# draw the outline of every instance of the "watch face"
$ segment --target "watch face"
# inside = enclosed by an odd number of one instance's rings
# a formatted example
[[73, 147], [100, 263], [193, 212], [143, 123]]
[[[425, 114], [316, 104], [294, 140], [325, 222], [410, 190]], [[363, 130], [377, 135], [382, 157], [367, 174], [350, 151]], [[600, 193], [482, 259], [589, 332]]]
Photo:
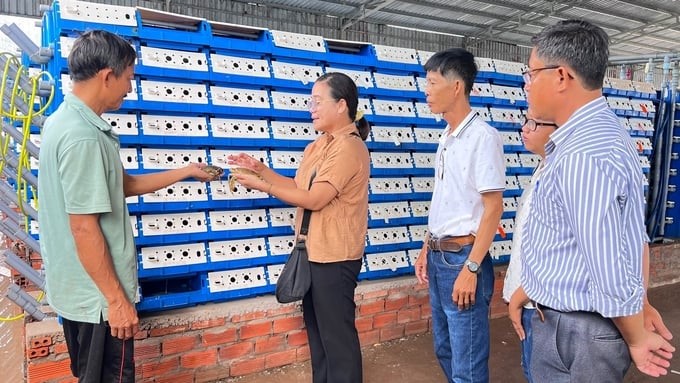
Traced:
[[476, 263], [472, 261], [468, 261], [467, 264], [468, 270], [474, 273], [475, 273], [478, 271], [479, 267], [480, 266]]

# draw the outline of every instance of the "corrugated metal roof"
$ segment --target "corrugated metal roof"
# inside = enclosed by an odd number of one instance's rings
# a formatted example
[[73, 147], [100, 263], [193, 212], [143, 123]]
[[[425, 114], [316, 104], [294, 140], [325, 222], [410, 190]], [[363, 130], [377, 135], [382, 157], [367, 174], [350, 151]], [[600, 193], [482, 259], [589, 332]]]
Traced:
[[544, 27], [569, 18], [583, 18], [601, 26], [612, 36], [611, 54], [616, 55], [645, 54], [680, 50], [680, 40], [676, 34], [677, 25], [670, 27], [680, 15], [680, 6], [674, 3], [648, 0], [585, 0], [570, 2], [560, 2], [545, 0], [345, 0], [338, 1], [323, 0], [253, 0], [259, 3], [296, 8], [314, 12], [323, 12], [346, 19], [344, 25], [362, 20], [370, 23], [398, 25], [421, 29], [500, 41], [529, 46], [531, 37]]
[[[530, 38], [544, 27], [569, 18], [582, 18], [602, 26], [613, 40], [610, 49], [612, 55], [649, 54], [680, 50], [680, 1], [638, 0], [590, 0], [568, 1], [542, 0], [161, 0], [90, 0], [119, 5], [139, 5], [151, 8], [164, 9], [165, 4], [170, 4], [170, 11], [224, 21], [251, 20], [262, 26], [276, 28], [281, 26], [284, 21], [279, 19], [273, 20], [261, 12], [236, 14], [236, 3], [242, 9], [250, 4], [257, 4], [277, 14], [281, 11], [293, 11], [322, 16], [328, 15], [339, 19], [338, 33], [356, 33], [351, 27], [361, 21], [377, 25], [393, 25], [465, 36], [475, 40], [484, 39], [526, 46], [530, 45]], [[47, 3], [51, 0], [0, 0], [0, 13], [38, 16], [38, 3]], [[320, 20], [312, 17], [302, 17], [289, 21], [296, 29], [313, 31], [317, 27], [311, 24]]]

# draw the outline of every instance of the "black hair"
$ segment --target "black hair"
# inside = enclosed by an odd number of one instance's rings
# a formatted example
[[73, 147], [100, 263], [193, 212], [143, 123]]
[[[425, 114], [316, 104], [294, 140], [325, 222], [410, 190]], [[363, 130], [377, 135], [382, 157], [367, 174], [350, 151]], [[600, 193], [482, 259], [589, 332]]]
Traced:
[[83, 81], [88, 80], [96, 76], [101, 70], [110, 68], [116, 77], [120, 77], [127, 68], [134, 64], [137, 57], [135, 50], [126, 40], [112, 33], [101, 30], [91, 30], [83, 33], [74, 43], [68, 58], [68, 64], [70, 77], [74, 81]]
[[561, 21], [554, 25], [546, 27], [537, 35], [533, 37], [531, 41], [534, 47], [536, 55], [548, 65], [568, 65], [583, 81], [583, 85], [586, 89], [591, 90], [602, 88], [607, 69], [609, 53], [609, 37], [603, 29], [587, 21], [571, 19]]
[[463, 80], [465, 87], [465, 93], [469, 98], [478, 70], [477, 65], [474, 59], [474, 55], [468, 51], [462, 48], [451, 48], [446, 50], [440, 51], [429, 58], [424, 66], [425, 72], [439, 72], [443, 77], [450, 78], [455, 76], [459, 77]]
[[359, 132], [360, 137], [365, 141], [369, 135], [370, 129], [370, 125], [364, 116], [356, 120], [358, 104], [358, 91], [355, 82], [348, 76], [339, 72], [329, 72], [319, 77], [315, 83], [326, 82], [330, 89], [330, 94], [333, 99], [337, 101], [344, 99], [347, 105], [349, 118], [354, 122]]

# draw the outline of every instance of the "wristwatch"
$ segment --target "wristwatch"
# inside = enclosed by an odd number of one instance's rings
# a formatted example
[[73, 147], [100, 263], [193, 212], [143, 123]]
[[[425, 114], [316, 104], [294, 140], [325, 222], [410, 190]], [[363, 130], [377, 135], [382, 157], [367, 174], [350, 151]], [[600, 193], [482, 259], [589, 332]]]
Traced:
[[471, 273], [475, 274], [479, 271], [480, 265], [477, 263], [468, 259], [467, 259], [464, 264], [464, 266], [466, 266]]

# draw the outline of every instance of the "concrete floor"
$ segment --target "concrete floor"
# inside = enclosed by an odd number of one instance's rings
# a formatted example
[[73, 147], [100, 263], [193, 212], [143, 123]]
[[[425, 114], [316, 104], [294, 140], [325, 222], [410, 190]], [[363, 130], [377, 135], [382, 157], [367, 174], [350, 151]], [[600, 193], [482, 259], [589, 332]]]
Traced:
[[[431, 334], [423, 334], [369, 347], [363, 350], [364, 383], [420, 383], [443, 382], [444, 378], [433, 352]], [[491, 351], [490, 364], [491, 382], [524, 382], [520, 361], [519, 342], [507, 317], [491, 320]], [[678, 351], [671, 363], [671, 369], [680, 371], [680, 296], [680, 283], [651, 289], [650, 300], [660, 311], [666, 324], [675, 336], [672, 342]], [[236, 383], [311, 383], [311, 366], [306, 362], [243, 377], [230, 379], [223, 382]], [[670, 373], [665, 377], [654, 379], [641, 374], [632, 365], [624, 383], [680, 383], [680, 375]]]

